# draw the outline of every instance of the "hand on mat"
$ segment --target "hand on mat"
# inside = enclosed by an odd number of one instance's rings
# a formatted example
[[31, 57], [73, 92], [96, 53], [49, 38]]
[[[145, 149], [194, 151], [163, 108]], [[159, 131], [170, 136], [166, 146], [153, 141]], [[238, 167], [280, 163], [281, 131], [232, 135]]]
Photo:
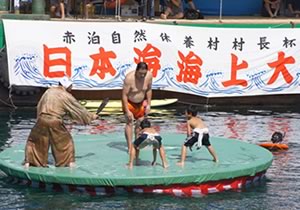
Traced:
[[145, 108], [145, 117], [148, 117], [149, 114], [151, 109], [150, 105], [147, 105]]

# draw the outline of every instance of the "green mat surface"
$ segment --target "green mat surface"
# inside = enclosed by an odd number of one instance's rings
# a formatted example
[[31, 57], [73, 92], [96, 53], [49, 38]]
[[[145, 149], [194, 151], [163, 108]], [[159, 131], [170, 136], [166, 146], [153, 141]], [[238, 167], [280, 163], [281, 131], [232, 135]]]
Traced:
[[76, 168], [57, 168], [53, 166], [53, 160], [52, 155], [49, 155], [49, 168], [41, 168], [31, 167], [25, 170], [21, 164], [24, 158], [24, 145], [20, 145], [9, 148], [0, 153], [0, 169], [8, 175], [21, 178], [48, 183], [73, 184], [78, 185], [107, 186], [133, 186], [144, 185], [144, 186], [155, 185], [187, 184], [228, 179], [243, 176], [252, 176], [257, 173], [268, 169], [272, 162], [273, 157], [271, 153], [265, 149], [253, 144], [246, 143], [236, 140], [214, 137], [210, 138], [212, 144], [216, 151], [219, 158], [219, 163], [214, 163], [210, 155], [204, 146], [199, 150], [188, 151], [186, 163], [183, 168], [176, 165], [176, 162], [180, 159], [181, 146], [185, 138], [183, 134], [170, 133], [162, 134], [165, 149], [170, 167], [167, 169], [162, 168], [160, 159], [158, 154], [158, 165], [151, 167], [152, 155], [152, 149], [148, 147], [140, 151], [140, 165], [135, 167], [131, 170], [126, 167], [128, 160], [128, 156], [126, 146], [126, 141], [122, 132], [103, 135], [78, 135], [74, 136], [76, 151]]

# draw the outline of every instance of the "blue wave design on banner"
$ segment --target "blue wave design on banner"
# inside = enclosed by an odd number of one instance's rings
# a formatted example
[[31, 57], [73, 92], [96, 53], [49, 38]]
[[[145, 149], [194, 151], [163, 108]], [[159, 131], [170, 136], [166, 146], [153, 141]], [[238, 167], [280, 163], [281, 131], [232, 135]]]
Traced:
[[[216, 95], [220, 94], [225, 95], [241, 95], [252, 90], [260, 90], [267, 93], [276, 93], [281, 92], [287, 89], [299, 86], [300, 72], [297, 73], [291, 84], [284, 84], [278, 87], [270, 88], [262, 78], [267, 73], [266, 69], [252, 75], [247, 75], [248, 79], [248, 83], [247, 87], [238, 86], [228, 87], [221, 86], [223, 85], [218, 82], [216, 78], [225, 74], [220, 71], [207, 74], [202, 76], [199, 80], [201, 83], [197, 85], [186, 83], [179, 83], [176, 78], [175, 69], [171, 66], [165, 66], [159, 71], [157, 76], [152, 83], [153, 89], [165, 89], [167, 88], [202, 96], [208, 96], [212, 94]], [[116, 75], [112, 78], [104, 82], [100, 82], [92, 78], [87, 78], [88, 72], [90, 70], [86, 64], [73, 69], [74, 74], [72, 78], [73, 82], [77, 88], [82, 89], [90, 88], [107, 89], [121, 89], [128, 69], [133, 69], [135, 64], [133, 63], [127, 63], [125, 64], [119, 64], [116, 68]], [[58, 81], [54, 79], [45, 79], [36, 66], [37, 55], [33, 54], [25, 54], [15, 58], [14, 72], [15, 76], [21, 77], [29, 81], [34, 81], [37, 85], [35, 86], [46, 86], [57, 85]]]
[[124, 65], [119, 65], [116, 69], [117, 73], [114, 77], [104, 82], [98, 82], [94, 79], [88, 78], [86, 78], [84, 73], [90, 70], [88, 69], [87, 65], [80, 67], [74, 69], [75, 74], [72, 78], [72, 80], [76, 86], [76, 87], [80, 87], [87, 88], [85, 87], [94, 88], [99, 88], [108, 89], [119, 88], [123, 86], [123, 81], [125, 78], [126, 73], [127, 69], [131, 68], [132, 64], [122, 64]]
[[32, 54], [24, 54], [24, 55], [16, 57], [15, 59], [14, 72], [17, 77], [18, 75], [29, 81], [33, 81], [41, 86], [47, 86], [55, 84], [57, 84], [57, 81], [53, 80], [49, 80], [45, 79], [38, 69], [36, 65], [36, 61], [38, 57], [38, 55]]

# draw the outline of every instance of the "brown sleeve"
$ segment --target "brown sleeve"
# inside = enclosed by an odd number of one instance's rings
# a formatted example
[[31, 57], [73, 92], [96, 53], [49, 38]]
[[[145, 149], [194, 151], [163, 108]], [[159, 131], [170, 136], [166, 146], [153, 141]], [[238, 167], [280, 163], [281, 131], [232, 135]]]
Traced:
[[93, 119], [93, 114], [91, 113], [76, 100], [70, 93], [66, 92], [65, 95], [65, 100], [64, 104], [65, 106], [66, 112], [68, 112], [71, 118], [76, 121], [82, 124], [90, 124], [90, 123]]

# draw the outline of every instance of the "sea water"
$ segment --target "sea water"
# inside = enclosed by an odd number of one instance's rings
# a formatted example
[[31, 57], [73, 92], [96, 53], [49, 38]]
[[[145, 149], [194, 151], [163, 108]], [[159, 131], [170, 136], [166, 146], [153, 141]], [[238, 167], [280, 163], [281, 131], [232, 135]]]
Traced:
[[[139, 195], [135, 194], [116, 196], [91, 197], [87, 195], [64, 193], [48, 192], [8, 183], [4, 174], [0, 172], [0, 209], [65, 209], [148, 209], [172, 209], [176, 210], [187, 209], [249, 209], [276, 210], [282, 209], [286, 210], [299, 209], [300, 189], [300, 147], [299, 142], [300, 110], [283, 107], [276, 110], [272, 108], [265, 109], [235, 108], [225, 110], [211, 111], [207, 109], [200, 111], [199, 114], [209, 127], [211, 136], [218, 136], [238, 139], [242, 141], [255, 144], [261, 141], [269, 140], [274, 131], [285, 132], [284, 142], [289, 145], [289, 150], [274, 153], [274, 160], [266, 175], [266, 183], [238, 191], [229, 191], [213, 194], [198, 198], [180, 198], [167, 195]], [[36, 120], [36, 110], [32, 108], [20, 108], [13, 110], [6, 108], [0, 108], [0, 150], [2, 151], [9, 147], [20, 144], [24, 144], [28, 135]], [[161, 109], [152, 110], [150, 118], [155, 127], [162, 132], [171, 132], [186, 133], [184, 109], [178, 105]], [[119, 110], [114, 112], [104, 112], [100, 119], [89, 126], [72, 125], [69, 120], [66, 125], [73, 135], [84, 133], [102, 133], [108, 136], [110, 132], [123, 131], [125, 119]], [[124, 164], [128, 161], [124, 159]]]

